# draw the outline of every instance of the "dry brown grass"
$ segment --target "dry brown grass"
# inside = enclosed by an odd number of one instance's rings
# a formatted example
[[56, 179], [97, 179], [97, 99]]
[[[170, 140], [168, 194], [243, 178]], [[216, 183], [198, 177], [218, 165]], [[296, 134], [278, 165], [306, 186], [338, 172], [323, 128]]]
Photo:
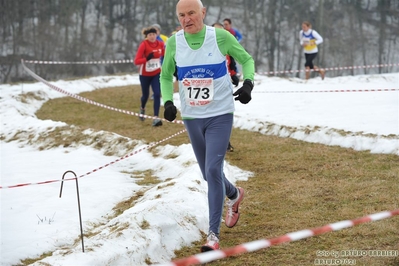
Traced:
[[[386, 210], [399, 209], [399, 161], [396, 155], [371, 154], [367, 151], [361, 152], [348, 149], [304, 142], [291, 139], [263, 135], [256, 132], [234, 129], [231, 140], [236, 151], [227, 154], [226, 160], [239, 167], [253, 172], [254, 176], [247, 181], [237, 184], [245, 188], [246, 196], [240, 208], [242, 215], [237, 226], [229, 229], [222, 225], [221, 236], [221, 247], [225, 248], [263, 238], [272, 238], [300, 230], [321, 226], [343, 220], [356, 218]], [[384, 220], [365, 224], [294, 242], [279, 245], [255, 252], [224, 259], [208, 264], [213, 265], [314, 265], [314, 260], [319, 258], [315, 251], [372, 250], [399, 250], [399, 216]], [[148, 142], [158, 141], [183, 129], [182, 125], [166, 123], [161, 127], [152, 128], [150, 119], [140, 123], [137, 117], [111, 111], [81, 102], [71, 98], [61, 98], [47, 102], [37, 114], [38, 118], [62, 121], [82, 127], [114, 132], [123, 136]], [[107, 105], [136, 112], [139, 108], [140, 86], [125, 87], [104, 89], [80, 94], [82, 96]], [[399, 257], [366, 257], [348, 257], [356, 260], [356, 265], [399, 265]], [[204, 239], [176, 252], [176, 258], [183, 258], [197, 253]], [[176, 145], [188, 142], [188, 134], [184, 133], [168, 141], [167, 144]], [[152, 115], [152, 101], [148, 101], [147, 114]]]

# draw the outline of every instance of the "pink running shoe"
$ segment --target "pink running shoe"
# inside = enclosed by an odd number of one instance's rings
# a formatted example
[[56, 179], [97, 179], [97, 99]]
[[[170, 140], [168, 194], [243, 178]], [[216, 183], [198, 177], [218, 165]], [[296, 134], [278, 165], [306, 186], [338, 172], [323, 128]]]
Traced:
[[225, 223], [227, 227], [231, 228], [235, 226], [238, 220], [240, 215], [239, 212], [239, 205], [243, 199], [244, 197], [244, 189], [240, 187], [238, 187], [238, 194], [236, 199], [234, 200], [228, 200], [227, 205], [228, 208], [227, 211], [225, 219]]
[[201, 252], [205, 252], [215, 250], [219, 250], [220, 248], [219, 243], [219, 239], [216, 235], [216, 234], [211, 231], [208, 235], [206, 244], [201, 247]]

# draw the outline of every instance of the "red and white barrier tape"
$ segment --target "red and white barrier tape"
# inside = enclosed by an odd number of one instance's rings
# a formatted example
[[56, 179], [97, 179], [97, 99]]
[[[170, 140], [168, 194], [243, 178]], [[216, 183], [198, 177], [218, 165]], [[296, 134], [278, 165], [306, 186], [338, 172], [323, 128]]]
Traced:
[[186, 258], [180, 259], [164, 264], [160, 264], [158, 265], [171, 266], [180, 266], [201, 264], [206, 263], [227, 257], [239, 254], [257, 251], [258, 250], [267, 248], [271, 246], [283, 243], [295, 241], [307, 238], [329, 232], [340, 230], [371, 221], [376, 221], [388, 218], [399, 214], [399, 209], [392, 211], [386, 211], [366, 216], [352, 220], [346, 220], [326, 225], [321, 227], [294, 232], [278, 237], [270, 239], [263, 239], [238, 245], [234, 247], [220, 250], [211, 251], [194, 255]]
[[[327, 71], [334, 70], [343, 70], [362, 69], [386, 67], [399, 66], [398, 62], [394, 64], [379, 64], [375, 65], [355, 66], [340, 67], [322, 68], [319, 69]], [[294, 73], [303, 72], [312, 72], [316, 71], [313, 69], [309, 69], [311, 70], [287, 70], [279, 71], [261, 72], [257, 72], [257, 74], [262, 75], [282, 74]]]
[[[35, 73], [25, 66], [23, 58], [21, 62], [24, 69], [34, 78], [40, 82], [42, 82], [51, 88], [57, 91], [66, 95], [74, 98], [81, 101], [101, 107], [111, 110], [121, 112], [126, 114], [138, 116], [142, 116], [146, 118], [155, 118], [146, 115], [142, 115], [133, 112], [112, 107], [102, 104], [96, 102], [66, 91], [52, 84]], [[167, 140], [181, 133], [186, 132], [183, 130], [165, 139], [155, 143], [137, 151], [133, 154], [127, 155], [115, 161], [93, 170], [92, 171], [78, 177], [79, 178], [83, 177], [99, 170], [123, 159], [131, 156], [147, 148], [151, 147]], [[34, 183], [29, 183], [19, 184], [8, 186], [0, 186], [0, 189], [21, 187], [24, 186], [45, 184], [63, 181], [61, 180], [50, 180]], [[309, 92], [355, 92], [350, 90], [333, 90], [331, 91], [306, 91]], [[358, 90], [361, 91], [395, 91], [399, 89], [378, 89], [376, 90]], [[263, 92], [266, 93], [279, 93], [296, 92], [294, 91], [276, 91], [272, 92]], [[178, 123], [183, 124], [183, 121], [179, 120], [176, 120], [172, 123]], [[67, 178], [69, 179], [64, 179], [64, 181], [73, 180], [76, 178]], [[163, 118], [162, 120], [169, 122]], [[304, 91], [296, 91], [299, 92], [306, 92]]]
[[[42, 78], [25, 66], [23, 60], [20, 60], [24, 68], [32, 77], [41, 82], [42, 82], [51, 88], [57, 91], [79, 100], [98, 106], [115, 111], [118, 111], [127, 114], [133, 115], [140, 116], [140, 114], [108, 106], [92, 101], [80, 96], [73, 94], [61, 89]], [[160, 141], [156, 142], [136, 151], [107, 164], [78, 177], [81, 178], [104, 168], [140, 152], [144, 150], [157, 145], [186, 131], [187, 130], [182, 130], [177, 133], [170, 136]], [[73, 180], [77, 178], [68, 178], [63, 180], [59, 179], [60, 180], [51, 180], [33, 183], [27, 183], [5, 186], [0, 185], [0, 189], [14, 188], [32, 185], [39, 185], [57, 182]], [[173, 123], [184, 123], [181, 121], [177, 120]], [[149, 116], [142, 116], [148, 118], [152, 118]]]
[[[24, 60], [21, 60], [22, 65], [25, 70], [34, 78], [39, 81], [42, 82], [51, 88], [59, 92], [74, 98], [81, 101], [101, 107], [115, 111], [121, 112], [127, 114], [137, 116], [142, 116], [146, 118], [155, 118], [146, 115], [142, 115], [130, 111], [119, 109], [102, 104], [68, 92], [50, 83], [36, 74], [24, 65]], [[363, 90], [331, 90], [309, 91], [254, 91], [254, 93], [317, 93], [338, 92], [361, 92], [394, 91], [399, 91], [399, 89], [365, 89]], [[171, 123], [176, 123], [183, 124], [183, 121], [179, 120], [176, 120]], [[162, 119], [164, 121], [169, 122], [168, 120]]]
[[[93, 101], [72, 93], [66, 91], [52, 84], [46, 80], [39, 76], [31, 70], [25, 66], [24, 61], [22, 58], [21, 63], [23, 67], [32, 77], [38, 81], [43, 83], [49, 87], [61, 93], [81, 101], [94, 105], [107, 109], [127, 114], [151, 119], [150, 118], [154, 119], [158, 117], [153, 117], [145, 115], [141, 115], [141, 114], [130, 111], [125, 110], [112, 107]], [[164, 121], [172, 123], [183, 124], [183, 121], [179, 120], [175, 120], [171, 122], [165, 119], [159, 118], [157, 118]]]
[[132, 59], [128, 59], [130, 60], [110, 60], [92, 61], [80, 61], [76, 62], [58, 61], [50, 61], [32, 60], [25, 60], [26, 63], [41, 64], [52, 64], [50, 65], [59, 64], [113, 64], [130, 63], [134, 63], [134, 60]]
[[399, 91], [399, 89], [363, 89], [361, 90], [324, 90], [300, 91], [260, 91], [254, 90], [253, 93], [330, 93], [353, 92], [384, 92]]
[[[81, 64], [79, 65], [86, 64], [111, 64], [130, 63], [134, 63], [135, 60], [129, 59], [127, 60], [111, 60], [89, 61], [80, 61], [76, 62], [60, 61], [53, 61], [31, 60], [25, 60], [26, 63], [39, 64], [49, 64], [53, 65], [58, 64]], [[399, 66], [399, 63], [393, 64], [378, 64], [374, 65], [354, 66], [339, 67], [323, 68], [319, 68], [327, 71], [334, 70], [347, 70], [358, 69], [377, 68], [386, 67]], [[264, 75], [281, 74], [294, 73], [303, 72], [307, 72], [307, 71], [311, 72], [316, 71], [312, 69], [310, 70], [287, 70], [279, 71], [261, 72], [257, 72], [257, 74]]]
[[155, 146], [178, 135], [185, 132], [186, 130], [184, 129], [162, 140], [148, 145], [135, 151], [120, 158], [116, 160], [106, 164], [102, 166], [84, 174], [76, 178], [67, 178], [63, 179], [51, 180], [33, 183], [25, 183], [13, 185], [5, 186], [1, 186], [0, 184], [0, 189], [4, 189], [15, 188], [33, 185], [39, 185], [52, 183], [57, 182], [65, 181], [69, 181], [84, 177], [104, 168], [116, 163], [122, 160], [132, 156], [140, 152]]

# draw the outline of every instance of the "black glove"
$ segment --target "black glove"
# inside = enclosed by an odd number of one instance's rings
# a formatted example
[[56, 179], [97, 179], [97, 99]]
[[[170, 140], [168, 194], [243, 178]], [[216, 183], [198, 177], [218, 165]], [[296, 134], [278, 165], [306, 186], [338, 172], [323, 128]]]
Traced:
[[148, 61], [154, 57], [154, 53], [152, 51], [146, 58], [147, 62]]
[[233, 95], [234, 96], [238, 96], [234, 99], [236, 100], [239, 100], [241, 103], [246, 104], [251, 100], [251, 92], [254, 86], [252, 81], [247, 79], [246, 79], [243, 84], [243, 86], [236, 91]]
[[175, 106], [172, 101], [167, 101], [164, 105], [164, 118], [169, 121], [171, 122], [176, 118], [177, 110]]
[[233, 75], [231, 76], [232, 82], [235, 86], [236, 88], [239, 84], [239, 77], [238, 79], [237, 75]]

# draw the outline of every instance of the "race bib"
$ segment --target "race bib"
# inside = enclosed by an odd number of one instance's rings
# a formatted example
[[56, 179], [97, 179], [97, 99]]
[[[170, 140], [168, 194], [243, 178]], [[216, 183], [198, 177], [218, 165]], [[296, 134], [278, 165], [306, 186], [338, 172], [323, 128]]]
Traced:
[[160, 59], [158, 58], [154, 58], [156, 59], [151, 59], [145, 63], [147, 64], [144, 66], [146, 67], [146, 71], [148, 72], [152, 72], [158, 70], [161, 66]]
[[182, 81], [182, 87], [184, 91], [185, 95], [185, 100], [188, 105], [193, 107], [198, 106], [203, 106], [208, 104], [212, 102], [214, 95], [214, 87], [212, 78], [187, 78]]
[[305, 38], [303, 38], [303, 43], [307, 45], [303, 48], [305, 49], [303, 50], [310, 51], [316, 48], [316, 46], [315, 39]]

